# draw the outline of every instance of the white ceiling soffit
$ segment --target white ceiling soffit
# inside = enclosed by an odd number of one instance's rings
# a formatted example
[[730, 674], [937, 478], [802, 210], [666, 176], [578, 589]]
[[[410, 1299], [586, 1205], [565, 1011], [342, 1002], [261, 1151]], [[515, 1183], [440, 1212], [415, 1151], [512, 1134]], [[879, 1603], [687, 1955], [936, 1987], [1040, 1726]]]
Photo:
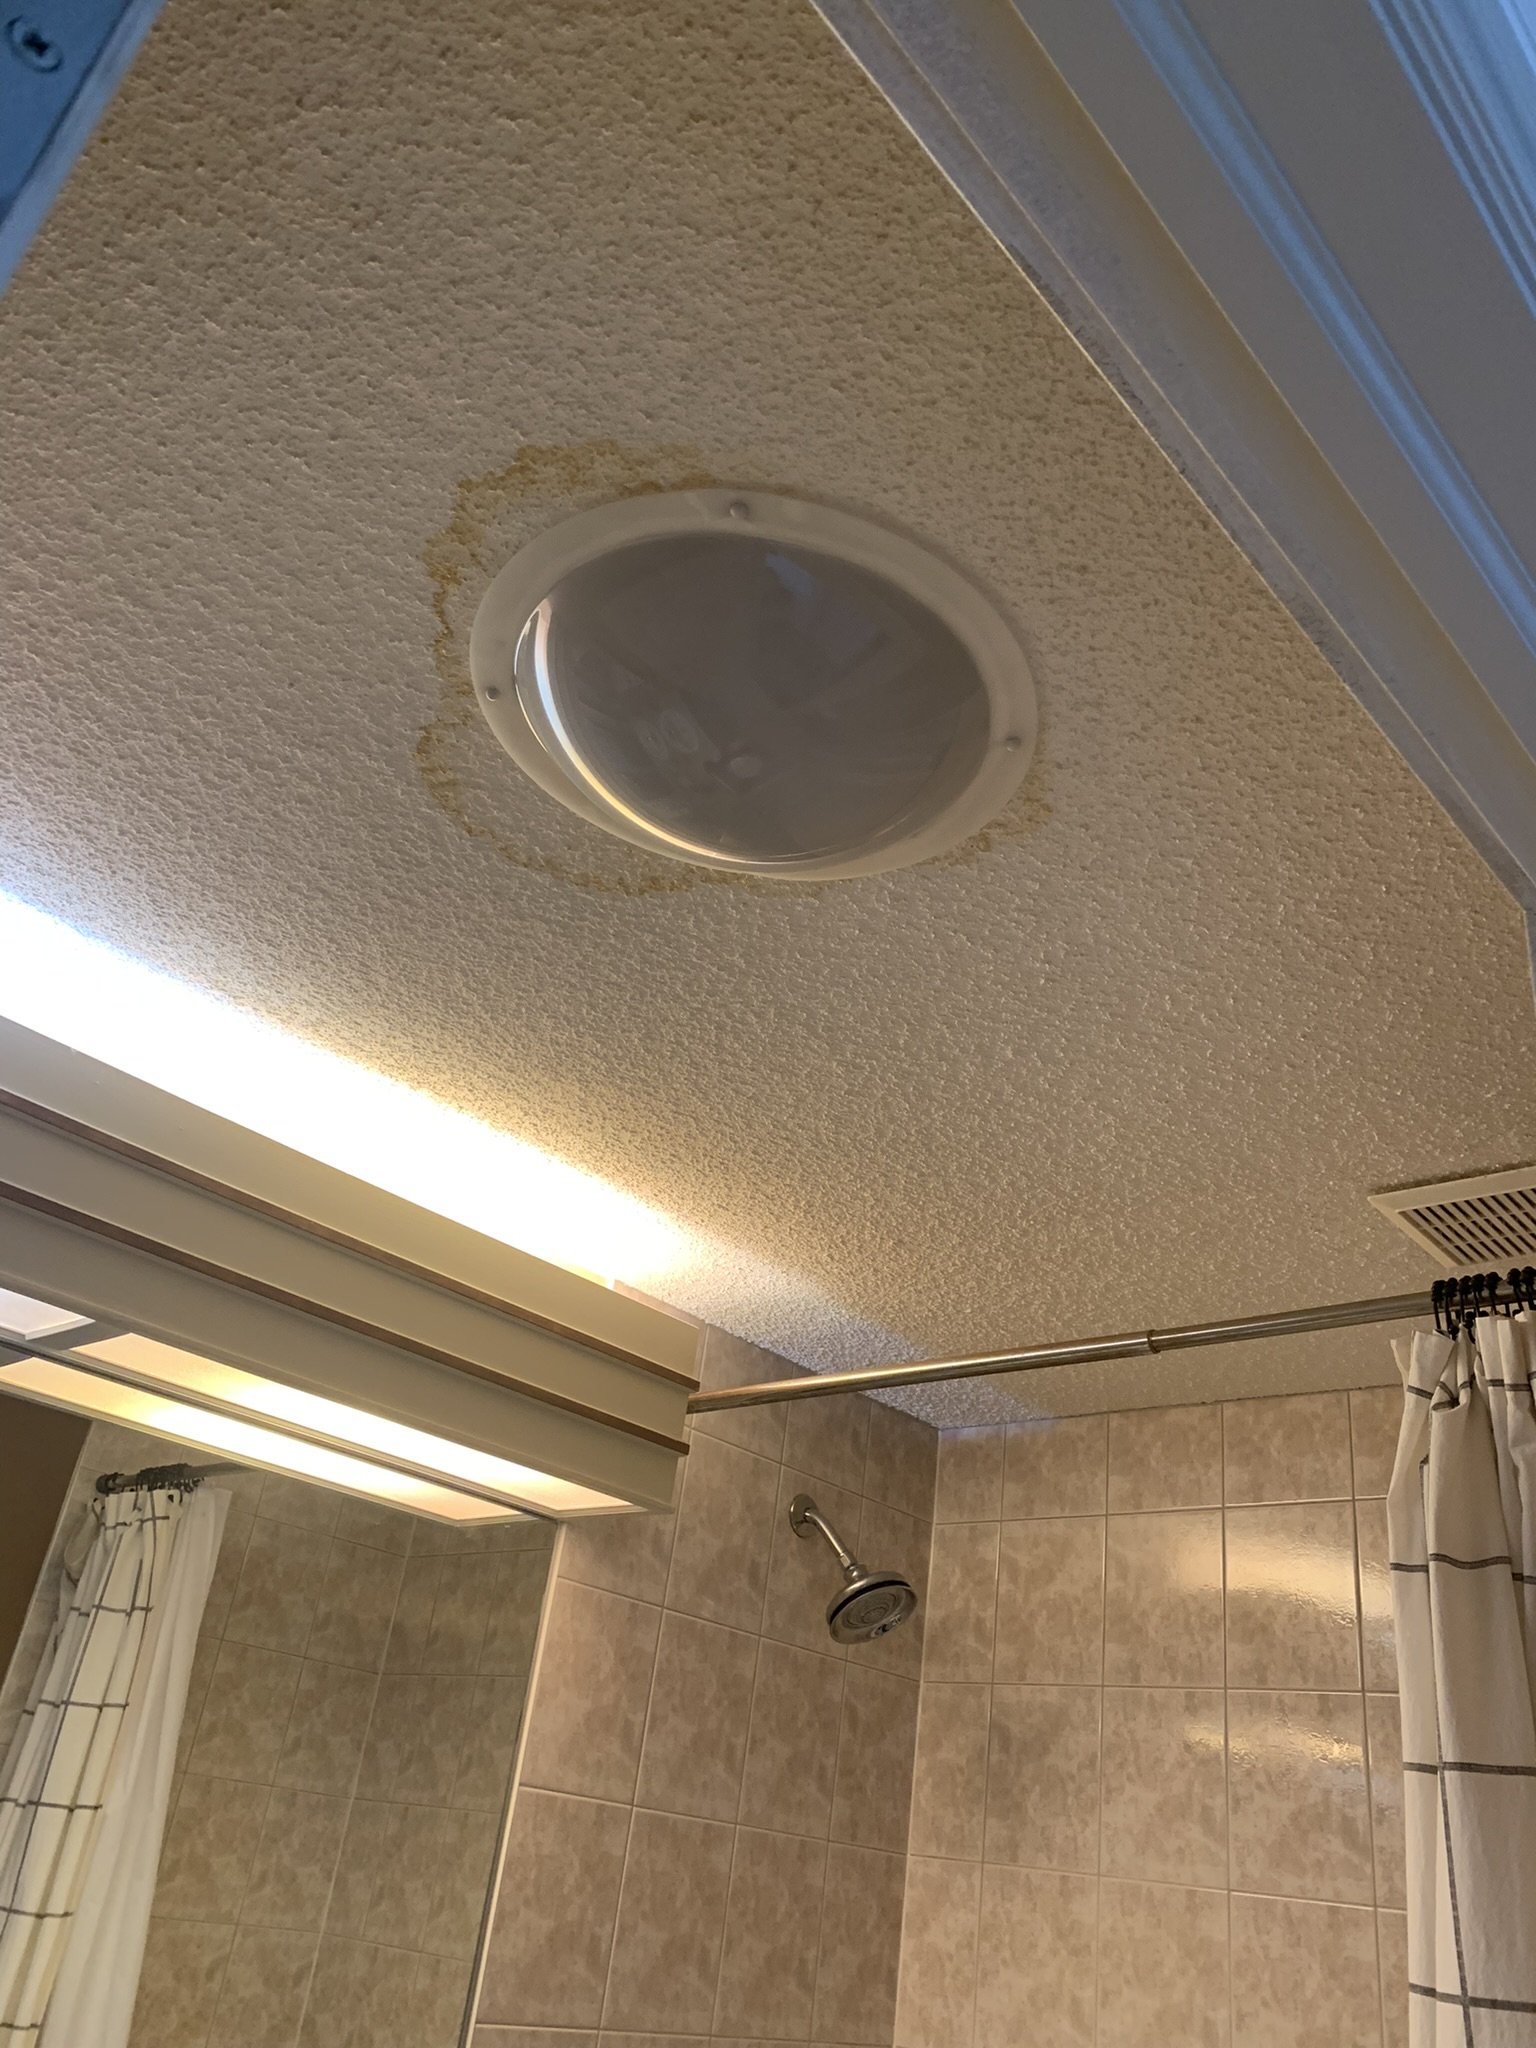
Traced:
[[1444, 14], [1422, 0], [1301, 0], [1285, 8], [1211, 0], [816, 0], [820, 10], [988, 227], [1023, 268], [1528, 912], [1536, 913], [1536, 376], [1536, 48], [1506, 0]]
[[[674, 1497], [687, 1395], [696, 1384], [697, 1330], [686, 1321], [500, 1244], [13, 1024], [0, 1020], [0, 1284], [15, 1320], [0, 1329], [29, 1346], [64, 1332], [69, 1379], [17, 1377], [39, 1362], [0, 1342], [0, 1385], [132, 1422], [135, 1414], [79, 1398], [108, 1352], [92, 1339], [87, 1369], [73, 1355], [75, 1318], [131, 1335], [130, 1355], [113, 1361], [140, 1392], [191, 1402], [190, 1418], [208, 1414], [406, 1472], [501, 1507], [569, 1517], [630, 1503], [665, 1508]], [[149, 1354], [175, 1361], [179, 1379], [141, 1364]]]

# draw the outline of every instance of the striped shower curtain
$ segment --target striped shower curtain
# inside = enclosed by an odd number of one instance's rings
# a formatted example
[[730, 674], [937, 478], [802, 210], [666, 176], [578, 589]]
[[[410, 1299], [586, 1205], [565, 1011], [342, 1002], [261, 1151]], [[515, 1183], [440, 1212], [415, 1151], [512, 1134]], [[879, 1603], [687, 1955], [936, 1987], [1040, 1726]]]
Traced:
[[1400, 1681], [1408, 1867], [1409, 2043], [1418, 2048], [1536, 2048], [1536, 1402], [1536, 1317], [1483, 1317], [1455, 1338], [1421, 1333], [1397, 1350], [1406, 1385], [1405, 1411], [1388, 1499], [1389, 1544]]
[[192, 1658], [228, 1504], [227, 1493], [138, 1489], [93, 1500], [78, 1567], [67, 1557], [57, 1620], [0, 1779], [0, 2041], [8, 2048], [123, 2048], [129, 2033]]

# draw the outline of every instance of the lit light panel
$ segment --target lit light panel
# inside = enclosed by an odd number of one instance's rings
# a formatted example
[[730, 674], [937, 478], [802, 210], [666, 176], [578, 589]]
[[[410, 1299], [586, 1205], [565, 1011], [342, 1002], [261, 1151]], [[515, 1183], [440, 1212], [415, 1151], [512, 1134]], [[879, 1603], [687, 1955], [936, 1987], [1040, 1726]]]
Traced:
[[310, 1393], [133, 1332], [70, 1347], [80, 1355], [114, 1365], [195, 1401], [202, 1398], [245, 1410], [287, 1431], [431, 1471], [507, 1497], [509, 1504], [559, 1515], [627, 1507], [622, 1500], [376, 1414], [369, 1410]]
[[17, 1336], [25, 1341], [38, 1342], [67, 1331], [86, 1326], [91, 1319], [0, 1286], [0, 1332]]
[[0, 1385], [95, 1418], [114, 1421], [255, 1466], [312, 1480], [357, 1496], [449, 1522], [472, 1523], [518, 1519], [517, 1511], [297, 1438], [41, 1358], [31, 1357], [0, 1365]]

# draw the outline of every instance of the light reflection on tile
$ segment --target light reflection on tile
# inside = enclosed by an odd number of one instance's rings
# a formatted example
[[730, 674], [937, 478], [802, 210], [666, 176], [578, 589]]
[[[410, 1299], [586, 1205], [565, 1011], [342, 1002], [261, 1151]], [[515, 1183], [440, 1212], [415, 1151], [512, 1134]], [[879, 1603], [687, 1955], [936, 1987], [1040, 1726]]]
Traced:
[[674, 1612], [663, 1615], [640, 1765], [637, 1801], [648, 1808], [734, 1822], [739, 1802], [759, 1639]]
[[919, 1697], [918, 1681], [849, 1664], [845, 1677], [830, 1835], [841, 1842], [891, 1851], [907, 1848]]
[[1360, 1684], [1352, 1504], [1342, 1501], [1228, 1509], [1226, 1519], [1227, 1618], [1227, 1684], [1236, 1687], [1357, 1689]]
[[1192, 1510], [1110, 1516], [1107, 1527], [1104, 1680], [1108, 1685], [1219, 1685], [1223, 1683], [1222, 1518], [1220, 1510]]
[[1117, 1876], [1224, 1887], [1227, 1879], [1227, 1800], [1223, 1693], [1217, 1690], [1158, 1689], [1108, 1690], [1104, 1693], [1102, 1869]]
[[760, 1644], [742, 1783], [740, 1823], [768, 1830], [825, 1838], [828, 1833], [833, 1797], [844, 1680], [844, 1664], [809, 1651], [766, 1641]]
[[1373, 1886], [1362, 1701], [1358, 1693], [1232, 1691], [1228, 1697], [1232, 1884], [1241, 1889], [1350, 1902], [1371, 1903]]
[[1393, 1909], [1405, 1906], [1406, 1858], [1400, 1709], [1397, 1695], [1367, 1695], [1365, 1702], [1377, 1905]]
[[1383, 1499], [1362, 1499], [1355, 1506], [1357, 1535], [1364, 1680], [1366, 1690], [1380, 1692], [1397, 1691], [1398, 1682], [1386, 1505]]
[[666, 1605], [706, 1620], [757, 1629], [762, 1615], [779, 1477], [778, 1465], [712, 1437], [696, 1437], [685, 1465], [666, 1591]]
[[236, 1929], [232, 1923], [172, 1920], [154, 1917], [149, 1924], [129, 2048], [204, 2048]]
[[242, 1925], [236, 1929], [208, 2039], [208, 2048], [291, 2048], [297, 2036], [319, 1940], [318, 1934]]

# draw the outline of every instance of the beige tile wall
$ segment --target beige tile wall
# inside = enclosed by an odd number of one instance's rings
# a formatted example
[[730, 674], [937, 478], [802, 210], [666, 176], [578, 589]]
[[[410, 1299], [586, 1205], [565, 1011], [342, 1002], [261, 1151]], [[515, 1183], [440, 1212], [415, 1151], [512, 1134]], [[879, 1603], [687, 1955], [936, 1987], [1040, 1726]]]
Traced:
[[[843, 1651], [825, 1633], [824, 1608], [838, 1581], [830, 1553], [793, 1535], [784, 1511], [795, 1492], [809, 1490], [867, 1562], [898, 1566], [925, 1591], [937, 1438], [924, 1424], [863, 1398], [839, 1398], [703, 1418], [695, 1429], [676, 1515], [573, 1525], [565, 1532], [478, 2014], [476, 2048], [656, 2048], [666, 2041], [810, 2041], [847, 2048], [889, 2048], [893, 2029], [924, 1624], [915, 1622], [879, 1643]], [[712, 1331], [704, 1343], [703, 1376], [710, 1386], [786, 1374], [784, 1362]]]
[[[233, 1496], [196, 1655], [130, 2048], [457, 2048], [503, 1815], [552, 1544], [550, 1525], [528, 1522], [464, 1533], [285, 1478], [244, 1471], [219, 1480]], [[184, 1447], [98, 1424], [88, 1437], [74, 1494], [82, 1502], [99, 1472], [188, 1458]]]
[[1396, 1438], [1401, 1395], [1389, 1389], [1154, 1411], [948, 1435], [941, 1439], [905, 1905], [896, 2048], [1015, 2048], [1026, 2039], [1072, 2048], [1399, 2048], [1406, 2040], [1401, 1781], [1383, 1500]]

